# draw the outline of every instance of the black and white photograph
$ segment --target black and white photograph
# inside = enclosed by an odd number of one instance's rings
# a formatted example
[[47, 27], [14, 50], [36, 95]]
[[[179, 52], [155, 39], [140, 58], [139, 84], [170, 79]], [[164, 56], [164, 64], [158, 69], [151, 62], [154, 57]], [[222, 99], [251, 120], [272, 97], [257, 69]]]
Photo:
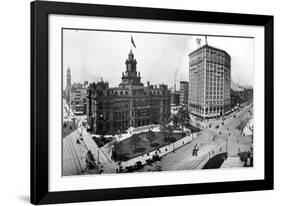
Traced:
[[95, 175], [149, 172], [164, 172], [186, 170], [216, 170], [254, 167], [255, 161], [254, 153], [255, 145], [253, 105], [255, 63], [255, 38], [248, 36], [225, 36], [202, 34], [162, 33], [150, 32], [103, 30], [76, 28], [62, 28], [61, 32], [62, 44], [61, 52], [62, 92], [61, 102], [62, 112], [61, 116], [62, 124], [61, 132], [62, 150], [62, 176], [87, 175]]
[[3, 1], [1, 13], [1, 81], [2, 85], [1, 102], [1, 137], [0, 206], [36, 205], [79, 206], [191, 206], [223, 206], [264, 205], [281, 201], [281, 151], [279, 147], [281, 143], [281, 89], [281, 58], [277, 58], [281, 51], [281, 13], [276, 0], [254, 2], [242, 0], [229, 1], [215, 0], [190, 1], [176, 0], [35, 0], [27, 1]]
[[[223, 9], [219, 11], [191, 9], [148, 7], [137, 5], [125, 6], [67, 2], [36, 1], [31, 3], [31, 37], [30, 114], [31, 120], [30, 163], [30, 199], [33, 204], [63, 203], [148, 198], [268, 190], [274, 189], [273, 96], [273, 16], [256, 13], [235, 13]], [[200, 197], [196, 196], [190, 204], [198, 204]], [[206, 204], [210, 204], [208, 196]]]

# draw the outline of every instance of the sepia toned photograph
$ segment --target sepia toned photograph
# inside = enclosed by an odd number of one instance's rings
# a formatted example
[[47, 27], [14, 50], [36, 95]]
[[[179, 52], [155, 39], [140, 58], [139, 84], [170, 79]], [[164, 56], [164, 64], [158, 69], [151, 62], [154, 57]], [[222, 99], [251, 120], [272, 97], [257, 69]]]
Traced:
[[255, 64], [254, 50], [255, 42], [253, 37], [218, 36], [203, 34], [178, 34], [122, 31], [63, 28], [62, 33], [62, 126], [61, 130], [62, 148], [62, 176], [110, 174], [191, 170], [246, 168], [254, 166], [254, 133], [253, 96]]

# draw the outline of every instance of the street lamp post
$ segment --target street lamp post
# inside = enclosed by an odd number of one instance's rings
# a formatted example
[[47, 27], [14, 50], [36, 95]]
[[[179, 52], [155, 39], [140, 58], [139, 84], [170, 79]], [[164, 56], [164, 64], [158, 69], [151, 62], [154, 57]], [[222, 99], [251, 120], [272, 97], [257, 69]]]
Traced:
[[99, 166], [99, 147], [97, 147], [97, 162]]
[[226, 139], [226, 159], [228, 156], [228, 136]]

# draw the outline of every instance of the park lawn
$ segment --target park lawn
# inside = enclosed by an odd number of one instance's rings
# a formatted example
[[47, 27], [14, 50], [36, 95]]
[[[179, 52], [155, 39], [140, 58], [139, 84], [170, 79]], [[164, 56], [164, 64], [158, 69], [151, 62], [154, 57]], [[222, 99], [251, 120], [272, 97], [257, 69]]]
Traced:
[[[141, 155], [145, 155], [150, 152], [154, 150], [170, 144], [175, 141], [176, 141], [185, 137], [185, 134], [181, 133], [170, 133], [169, 138], [164, 138], [169, 134], [165, 132], [153, 132], [155, 135], [152, 142], [149, 141], [147, 137], [148, 136], [148, 132], [142, 132], [144, 133], [135, 134], [131, 137], [120, 142], [115, 146], [116, 157], [115, 161], [123, 161], [128, 160]], [[137, 138], [140, 140], [136, 142], [135, 144], [133, 138]], [[122, 158], [119, 157], [121, 156]]]

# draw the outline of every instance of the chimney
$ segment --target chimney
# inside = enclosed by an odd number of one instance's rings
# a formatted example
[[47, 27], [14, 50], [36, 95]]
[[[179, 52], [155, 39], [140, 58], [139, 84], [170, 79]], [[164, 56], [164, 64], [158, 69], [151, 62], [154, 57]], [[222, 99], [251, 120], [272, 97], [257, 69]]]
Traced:
[[150, 85], [150, 82], [148, 80], [147, 82], [147, 87], [151, 86]]

